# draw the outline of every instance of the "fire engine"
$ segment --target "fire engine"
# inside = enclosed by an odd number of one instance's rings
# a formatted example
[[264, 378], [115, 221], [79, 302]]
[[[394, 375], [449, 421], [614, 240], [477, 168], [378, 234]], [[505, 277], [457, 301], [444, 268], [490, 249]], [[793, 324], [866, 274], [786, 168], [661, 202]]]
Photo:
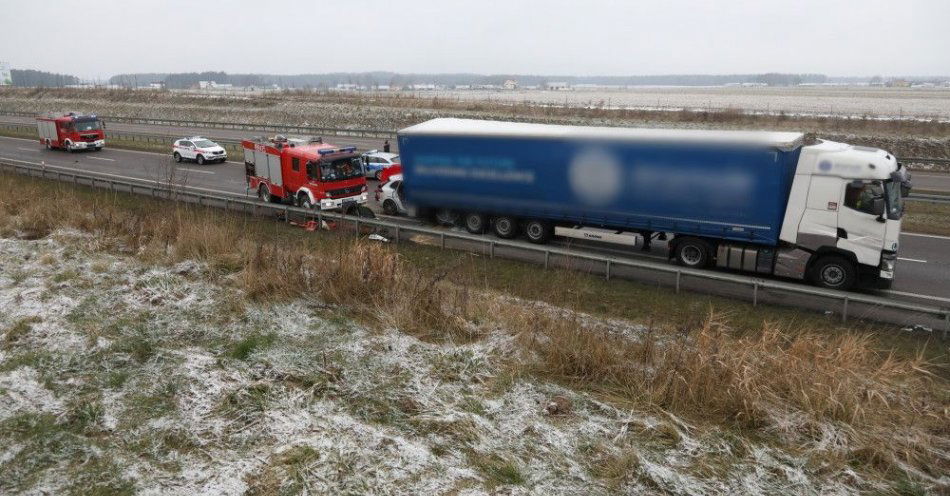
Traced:
[[256, 192], [261, 201], [280, 202], [290, 202], [300, 207], [327, 210], [341, 209], [345, 211], [367, 202], [367, 188], [361, 162], [355, 147], [339, 147], [325, 143], [320, 138], [288, 138], [278, 136], [269, 139], [259, 138], [241, 141], [245, 159], [245, 170], [248, 189]]
[[86, 150], [93, 149], [97, 151], [101, 150], [105, 143], [104, 126], [96, 115], [82, 115], [72, 112], [62, 115], [52, 115], [37, 118], [37, 125], [40, 143], [45, 145], [49, 149], [58, 148], [72, 152], [78, 150]]

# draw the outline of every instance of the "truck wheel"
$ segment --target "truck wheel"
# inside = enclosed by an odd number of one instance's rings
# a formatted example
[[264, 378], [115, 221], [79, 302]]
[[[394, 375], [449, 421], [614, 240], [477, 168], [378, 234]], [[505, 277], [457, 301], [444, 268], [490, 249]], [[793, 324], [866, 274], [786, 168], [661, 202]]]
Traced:
[[309, 209], [313, 209], [313, 205], [308, 194], [302, 194], [298, 196], [298, 206], [302, 208]]
[[198, 165], [204, 165], [205, 163], [205, 159], [202, 154], [201, 156], [200, 154], [196, 156], [196, 161]]
[[398, 209], [396, 204], [392, 199], [388, 199], [383, 202], [383, 210], [386, 215], [394, 216], [398, 214]]
[[435, 219], [438, 225], [443, 225], [450, 226], [455, 225], [458, 221], [458, 213], [452, 210], [448, 209], [438, 209], [435, 214]]
[[493, 226], [493, 230], [498, 237], [505, 239], [510, 239], [515, 237], [518, 232], [518, 224], [517, 219], [509, 216], [502, 216], [494, 218]]
[[537, 244], [545, 244], [553, 237], [553, 226], [548, 222], [540, 220], [528, 220], [524, 226], [524, 232], [525, 236], [529, 242]]
[[47, 150], [52, 150], [52, 146], [50, 141], [48, 138], [45, 142], [45, 146]]
[[64, 148], [66, 151], [70, 153], [74, 152], [73, 147], [72, 149], [72, 144], [68, 139], [64, 144]]
[[812, 278], [815, 284], [821, 287], [832, 289], [847, 290], [851, 288], [854, 284], [857, 276], [855, 267], [851, 262], [844, 258], [839, 256], [826, 256], [817, 261], [812, 270]]
[[482, 234], [485, 232], [486, 218], [483, 214], [473, 212], [465, 214], [464, 222], [466, 229], [469, 233], [476, 234]]
[[173, 155], [175, 162], [180, 163], [182, 162], [182, 156], [177, 152], [176, 151]]
[[707, 266], [710, 261], [712, 251], [710, 245], [706, 241], [695, 238], [688, 238], [676, 243], [674, 254], [676, 259], [679, 264], [687, 267], [696, 268], [702, 268]]

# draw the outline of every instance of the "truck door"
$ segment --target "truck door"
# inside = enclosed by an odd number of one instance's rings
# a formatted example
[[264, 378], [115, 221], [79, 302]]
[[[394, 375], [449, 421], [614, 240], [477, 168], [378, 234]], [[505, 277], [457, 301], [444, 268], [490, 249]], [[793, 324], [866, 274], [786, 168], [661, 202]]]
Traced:
[[881, 253], [884, 243], [886, 223], [879, 220], [880, 216], [874, 210], [875, 200], [883, 201], [883, 187], [880, 181], [852, 181], [845, 184], [838, 216], [839, 237], [837, 246], [855, 254], [859, 263], [874, 266], [879, 265]]

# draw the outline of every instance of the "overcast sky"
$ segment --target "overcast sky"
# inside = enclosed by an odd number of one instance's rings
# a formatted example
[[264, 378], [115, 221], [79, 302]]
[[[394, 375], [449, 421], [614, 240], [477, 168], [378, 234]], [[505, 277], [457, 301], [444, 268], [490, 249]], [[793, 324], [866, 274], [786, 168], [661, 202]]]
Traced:
[[179, 72], [208, 70], [283, 74], [383, 70], [402, 72], [455, 72], [578, 75], [715, 74], [773, 72], [813, 72], [831, 75], [950, 75], [950, 0], [794, 0], [720, 0], [716, 1], [658, 0], [547, 0], [543, 1], [367, 0], [312, 1], [296, 0], [236, 0], [224, 2], [139, 0], [0, 0], [0, 59], [17, 68], [31, 68], [102, 78], [125, 72]]

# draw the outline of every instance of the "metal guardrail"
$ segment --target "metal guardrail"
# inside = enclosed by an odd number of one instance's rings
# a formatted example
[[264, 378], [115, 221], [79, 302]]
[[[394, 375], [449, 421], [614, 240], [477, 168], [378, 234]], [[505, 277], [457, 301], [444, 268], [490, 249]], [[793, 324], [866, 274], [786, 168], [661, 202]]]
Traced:
[[675, 275], [675, 289], [679, 294], [682, 278], [687, 277], [738, 284], [751, 288], [752, 305], [757, 305], [760, 290], [770, 290], [800, 295], [807, 295], [840, 302], [842, 322], [847, 321], [849, 304], [862, 304], [932, 316], [943, 320], [944, 326], [942, 335], [945, 340], [950, 330], [950, 309], [923, 305], [868, 295], [819, 288], [722, 272], [705, 271], [644, 260], [634, 260], [503, 240], [448, 231], [422, 226], [305, 209], [286, 205], [266, 203], [237, 196], [212, 195], [183, 186], [148, 180], [122, 181], [93, 173], [78, 173], [63, 167], [26, 165], [0, 160], [0, 167], [14, 172], [71, 182], [76, 184], [107, 188], [114, 192], [124, 187], [129, 193], [136, 193], [169, 200], [196, 203], [203, 206], [217, 206], [225, 209], [257, 214], [263, 211], [282, 216], [289, 223], [292, 214], [321, 223], [325, 220], [333, 220], [344, 224], [352, 222], [357, 236], [361, 234], [360, 226], [382, 228], [394, 233], [394, 241], [398, 243], [404, 233], [416, 233], [438, 238], [442, 249], [446, 248], [446, 239], [452, 239], [484, 246], [492, 259], [499, 246], [543, 255], [544, 267], [548, 267], [553, 256], [577, 260], [584, 260], [603, 264], [605, 277], [610, 280], [612, 267], [628, 267]]

